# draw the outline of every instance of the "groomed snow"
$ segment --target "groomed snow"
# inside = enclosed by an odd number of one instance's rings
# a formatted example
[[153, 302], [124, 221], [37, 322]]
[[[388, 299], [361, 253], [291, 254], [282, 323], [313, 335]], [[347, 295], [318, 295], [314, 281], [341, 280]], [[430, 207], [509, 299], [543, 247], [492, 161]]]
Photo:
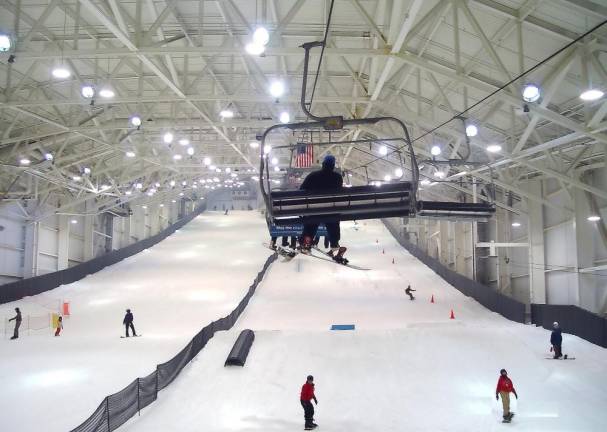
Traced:
[[[286, 431], [303, 429], [303, 416], [298, 393], [308, 373], [315, 376], [319, 402], [315, 418], [322, 431], [403, 431], [414, 432], [465, 431], [505, 431], [512, 427], [520, 431], [607, 431], [607, 351], [574, 336], [564, 335], [564, 352], [578, 357], [572, 361], [548, 361], [549, 331], [511, 322], [459, 293], [397, 245], [379, 222], [367, 222], [354, 229], [353, 224], [343, 224], [343, 244], [350, 247], [348, 255], [354, 263], [374, 269], [365, 273], [300, 255], [290, 262], [275, 262], [234, 330], [217, 334], [201, 353], [159, 397], [157, 401], [121, 428], [124, 432], [207, 431]], [[495, 386], [500, 368], [507, 368], [521, 399], [512, 403], [516, 414], [512, 424], [501, 424], [501, 403], [494, 399]], [[253, 328], [257, 335], [244, 368], [222, 366], [240, 329]], [[329, 331], [330, 324], [356, 324], [356, 331]], [[409, 282], [416, 290], [417, 301], [410, 301], [403, 291]], [[452, 308], [457, 319], [448, 319]], [[428, 301], [433, 294], [437, 303]]]
[[[206, 324], [229, 313], [241, 299], [271, 252], [260, 246], [262, 241], [268, 241], [265, 220], [256, 212], [232, 212], [227, 216], [220, 212], [208, 212], [201, 215], [177, 232], [154, 247], [75, 283], [21, 301], [0, 305], [0, 319], [14, 316], [14, 307], [20, 307], [24, 316], [45, 314], [63, 299], [70, 301], [72, 316], [64, 320], [64, 331], [60, 337], [53, 337], [49, 329], [35, 332], [28, 336], [26, 331], [17, 341], [0, 340], [0, 431], [64, 432], [78, 425], [91, 414], [106, 396], [121, 389], [137, 377], [151, 373], [157, 364], [169, 360]], [[122, 321], [126, 308], [132, 308], [136, 330], [144, 337], [127, 339], [120, 338], [124, 331]]]

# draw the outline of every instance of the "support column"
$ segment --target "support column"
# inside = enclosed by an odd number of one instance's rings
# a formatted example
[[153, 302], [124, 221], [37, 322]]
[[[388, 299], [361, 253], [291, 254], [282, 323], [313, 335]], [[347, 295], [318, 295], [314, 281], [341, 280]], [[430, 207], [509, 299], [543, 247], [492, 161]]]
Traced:
[[34, 222], [32, 223], [26, 223], [24, 231], [24, 251], [23, 278], [33, 277], [38, 275], [38, 266], [39, 244], [39, 232], [40, 222]]
[[62, 215], [58, 215], [58, 253], [57, 270], [62, 270], [68, 268], [69, 246], [69, 229], [70, 221], [68, 216]]
[[[592, 213], [586, 192], [576, 188], [572, 190], [575, 206], [575, 211], [573, 227], [576, 245], [574, 260], [574, 266], [579, 272], [579, 269], [594, 266], [594, 259], [593, 236], [597, 233], [592, 231], [593, 226], [586, 218]], [[597, 277], [591, 274], [576, 273], [574, 288], [570, 288], [569, 295], [569, 302], [597, 313], [597, 308], [598, 302], [596, 285]]]
[[[83, 255], [84, 261], [88, 261], [94, 257], [94, 216], [88, 215], [83, 217], [84, 227], [84, 240], [83, 245], [84, 251]], [[84, 207], [85, 209], [85, 214], [87, 214], [92, 207], [90, 202], [87, 202]]]
[[[545, 304], [547, 300], [546, 292], [545, 271], [544, 231], [543, 216], [543, 204], [527, 199], [528, 215], [529, 219], [528, 228], [529, 250], [529, 271], [530, 299], [531, 303]], [[542, 196], [542, 186], [541, 181], [530, 181], [525, 185], [528, 192], [537, 196]]]

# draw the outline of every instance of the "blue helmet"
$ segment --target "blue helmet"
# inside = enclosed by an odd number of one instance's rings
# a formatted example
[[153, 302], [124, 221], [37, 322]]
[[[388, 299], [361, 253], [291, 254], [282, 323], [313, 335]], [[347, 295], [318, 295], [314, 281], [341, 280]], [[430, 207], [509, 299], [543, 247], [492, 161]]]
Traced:
[[327, 154], [324, 158], [322, 163], [322, 167], [325, 168], [329, 169], [333, 169], [335, 168], [336, 160], [334, 156], [330, 154]]

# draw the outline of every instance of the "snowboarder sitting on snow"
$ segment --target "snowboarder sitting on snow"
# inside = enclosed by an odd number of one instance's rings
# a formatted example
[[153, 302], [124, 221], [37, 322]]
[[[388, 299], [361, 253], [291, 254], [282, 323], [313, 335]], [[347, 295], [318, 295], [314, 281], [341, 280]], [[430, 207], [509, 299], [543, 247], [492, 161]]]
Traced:
[[410, 300], [414, 300], [416, 298], [410, 293], [417, 290], [412, 289], [410, 285], [407, 285], [409, 286], [405, 289], [405, 293], [410, 297]]
[[554, 354], [553, 358], [558, 359], [563, 356], [562, 351], [562, 332], [558, 322], [553, 322], [553, 330], [551, 334], [550, 342], [551, 342], [553, 348]]
[[22, 317], [21, 312], [19, 308], [15, 308], [16, 316], [8, 320], [11, 321], [15, 321], [14, 334], [12, 338], [11, 336], [11, 340], [17, 339], [19, 336], [19, 329], [22, 322]]
[[125, 325], [126, 329], [126, 337], [129, 337], [129, 328], [132, 330], [133, 336], [137, 336], [134, 326], [133, 321], [133, 314], [132, 314], [130, 309], [126, 309], [126, 314], [123, 320], [123, 324]]
[[[334, 171], [336, 162], [335, 157], [329, 154], [324, 157], [321, 170], [314, 171], [307, 176], [300, 187], [301, 190], [316, 192], [341, 189], [343, 185], [343, 179], [341, 175]], [[339, 222], [325, 222], [331, 250], [328, 254], [336, 261], [342, 263], [347, 263], [343, 256], [347, 248], [339, 246], [340, 234], [340, 229]], [[302, 252], [309, 253], [313, 243], [319, 224], [304, 223], [301, 244], [302, 242]]]
[[314, 412], [314, 407], [311, 402], [312, 399], [317, 405], [318, 403], [317, 399], [314, 393], [315, 389], [313, 381], [314, 379], [312, 375], [308, 375], [306, 382], [302, 387], [300, 398], [301, 404], [304, 410], [305, 426], [305, 430], [312, 430], [318, 426], [313, 422]]
[[63, 329], [62, 318], [60, 315], [57, 320], [57, 324], [56, 329], [54, 336], [59, 336], [62, 329]]
[[515, 413], [510, 412], [510, 392], [514, 393], [515, 397], [518, 399], [517, 393], [513, 386], [511, 379], [507, 376], [507, 372], [505, 369], [501, 369], [496, 389], [496, 401], [501, 396], [503, 408], [503, 419], [506, 421], [510, 421]]

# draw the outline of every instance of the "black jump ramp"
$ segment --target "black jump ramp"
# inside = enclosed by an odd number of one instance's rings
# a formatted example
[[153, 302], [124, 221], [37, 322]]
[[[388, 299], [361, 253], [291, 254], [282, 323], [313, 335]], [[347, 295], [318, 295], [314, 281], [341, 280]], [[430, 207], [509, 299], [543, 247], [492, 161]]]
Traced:
[[249, 329], [246, 329], [241, 332], [236, 341], [225, 362], [224, 366], [244, 366], [249, 352], [255, 337], [253, 331]]

